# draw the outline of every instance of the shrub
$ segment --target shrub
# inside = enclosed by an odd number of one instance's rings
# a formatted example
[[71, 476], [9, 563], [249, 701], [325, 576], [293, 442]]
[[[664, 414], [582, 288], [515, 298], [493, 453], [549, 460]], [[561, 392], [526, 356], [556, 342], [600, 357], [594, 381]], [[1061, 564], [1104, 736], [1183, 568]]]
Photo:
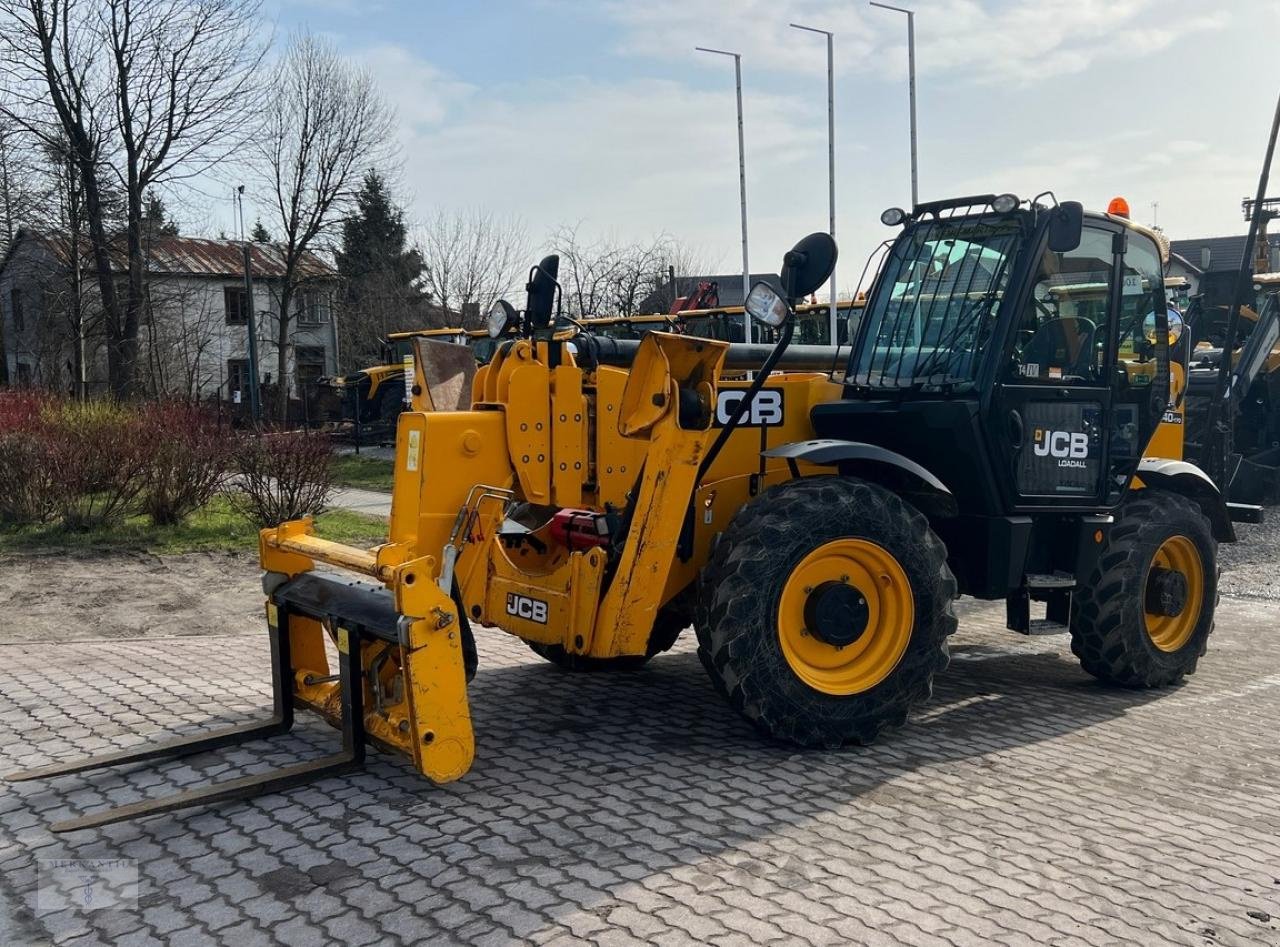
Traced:
[[53, 495], [52, 472], [46, 451], [48, 440], [42, 419], [53, 400], [39, 391], [12, 390], [0, 392], [0, 524], [13, 526], [47, 522], [53, 515]]
[[48, 408], [61, 402], [46, 392], [34, 389], [0, 390], [0, 434], [18, 431], [30, 431], [39, 427], [43, 415]]
[[17, 526], [48, 522], [54, 515], [54, 486], [52, 480], [52, 470], [46, 454], [47, 440], [35, 431], [0, 430], [0, 525]]
[[43, 454], [49, 469], [52, 509], [64, 527], [71, 530], [87, 530], [104, 526], [117, 521], [133, 511], [144, 485], [148, 446], [137, 412], [110, 402], [63, 402], [46, 406], [41, 416], [41, 437], [45, 442]]
[[222, 484], [233, 455], [234, 439], [207, 410], [183, 402], [150, 404], [139, 415], [140, 434], [146, 445], [139, 506], [155, 525], [171, 525], [181, 522], [211, 499]]
[[274, 526], [282, 522], [322, 512], [332, 489], [330, 465], [331, 452], [328, 440], [319, 435], [295, 432], [242, 437], [235, 450], [234, 476], [228, 482], [228, 497], [234, 508], [260, 527]]

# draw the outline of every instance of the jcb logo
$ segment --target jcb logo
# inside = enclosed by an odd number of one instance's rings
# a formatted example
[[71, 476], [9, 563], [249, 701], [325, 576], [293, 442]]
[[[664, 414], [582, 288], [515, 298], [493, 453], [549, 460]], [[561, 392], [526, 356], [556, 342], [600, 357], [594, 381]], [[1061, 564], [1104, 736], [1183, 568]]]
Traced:
[[1089, 454], [1089, 435], [1081, 432], [1049, 431], [1038, 428], [1035, 433], [1034, 453], [1038, 456], [1051, 456], [1057, 458], [1085, 459]]
[[[781, 424], [783, 420], [783, 391], [775, 389], [761, 389], [756, 395], [745, 411], [740, 421], [740, 426], [749, 427], [771, 426]], [[728, 424], [747, 392], [740, 389], [726, 389], [718, 392], [716, 411], [716, 425], [721, 427]]]
[[506, 601], [506, 614], [541, 624], [547, 624], [548, 606], [547, 602], [515, 593], [508, 593]]

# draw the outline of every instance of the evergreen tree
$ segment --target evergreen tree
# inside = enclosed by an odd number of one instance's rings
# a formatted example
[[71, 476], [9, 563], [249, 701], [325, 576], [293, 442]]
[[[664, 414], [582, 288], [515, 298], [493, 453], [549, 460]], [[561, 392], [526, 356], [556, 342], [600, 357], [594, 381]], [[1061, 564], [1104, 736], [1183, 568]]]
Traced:
[[179, 235], [179, 228], [177, 224], [168, 214], [167, 209], [159, 195], [153, 191], [149, 191], [146, 196], [143, 211], [143, 233], [148, 240], [154, 240], [159, 237], [174, 237]]
[[347, 363], [354, 368], [376, 360], [381, 346], [379, 340], [389, 332], [426, 326], [426, 298], [419, 285], [424, 267], [420, 253], [409, 245], [402, 209], [395, 204], [385, 179], [374, 170], [364, 176], [354, 212], [343, 220], [341, 249], [337, 252], [337, 266], [342, 284], [343, 310], [340, 325], [345, 342], [339, 347]]
[[251, 234], [251, 240], [256, 243], [268, 243], [272, 242], [272, 237], [270, 233], [266, 228], [259, 217], [255, 221]]

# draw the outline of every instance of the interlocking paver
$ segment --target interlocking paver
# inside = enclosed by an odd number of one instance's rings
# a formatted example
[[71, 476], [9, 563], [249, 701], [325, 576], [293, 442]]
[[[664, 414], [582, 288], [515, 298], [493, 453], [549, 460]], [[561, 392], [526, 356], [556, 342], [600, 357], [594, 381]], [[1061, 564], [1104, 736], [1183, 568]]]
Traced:
[[[248, 801], [54, 838], [45, 827], [52, 819], [314, 756], [334, 745], [336, 734], [310, 716], [276, 742], [113, 773], [7, 786], [0, 799], [0, 909], [12, 901], [22, 921], [18, 942], [263, 945], [473, 943], [726, 944], [1280, 944], [1280, 757], [1274, 752], [1280, 693], [1279, 606], [1225, 599], [1209, 655], [1184, 687], [1159, 694], [1100, 688], [1078, 669], [1063, 639], [1022, 639], [1000, 630], [1000, 609], [967, 603], [950, 670], [938, 678], [934, 701], [874, 747], [810, 753], [761, 742], [713, 693], [687, 641], [635, 674], [570, 676], [540, 663], [522, 644], [494, 632], [481, 632], [482, 669], [471, 691], [480, 752], [474, 772], [450, 787], [431, 786], [402, 761], [374, 752], [363, 772]], [[14, 736], [0, 744], [0, 763], [12, 768], [138, 742], [146, 734], [249, 718], [268, 704], [265, 643], [258, 634], [225, 637], [64, 643], [40, 651], [0, 645], [0, 724]], [[132, 858], [140, 869], [139, 905], [122, 911], [36, 911], [36, 868], [39, 858]]]

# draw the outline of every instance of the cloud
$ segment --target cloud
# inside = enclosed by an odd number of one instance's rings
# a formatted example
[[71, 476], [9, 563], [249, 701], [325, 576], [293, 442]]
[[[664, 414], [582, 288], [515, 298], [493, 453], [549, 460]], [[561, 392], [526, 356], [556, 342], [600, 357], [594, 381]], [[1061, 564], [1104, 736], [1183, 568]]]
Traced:
[[[632, 240], [666, 231], [693, 245], [737, 246], [737, 158], [733, 86], [711, 91], [695, 89], [677, 79], [634, 78], [600, 81], [574, 76], [476, 89], [453, 80], [401, 48], [384, 46], [358, 55], [375, 70], [383, 90], [401, 111], [402, 178], [415, 198], [409, 217], [425, 218], [434, 207], [479, 207], [520, 216], [537, 239], [561, 224], [581, 221], [587, 233], [616, 232]], [[825, 203], [826, 114], [822, 104], [754, 91], [747, 103], [749, 204], [753, 223], [794, 216], [794, 180], [811, 181], [797, 166], [821, 158], [821, 186], [812, 188]], [[763, 234], [753, 246], [752, 260], [771, 261], [810, 225], [797, 223], [779, 234]]]
[[[1195, 0], [1036, 0], [1032, 3], [980, 3], [975, 0], [927, 0], [906, 6], [916, 6], [917, 70], [923, 76], [943, 76], [982, 83], [1009, 81], [1034, 83], [1083, 72], [1098, 62], [1140, 58], [1161, 52], [1185, 37], [1224, 27], [1230, 16], [1224, 11], [1205, 12]], [[731, 4], [710, 0], [606, 0], [598, 9], [622, 29], [618, 51], [634, 56], [689, 60], [694, 45], [711, 45], [742, 53], [745, 67], [781, 73], [810, 74], [825, 71], [825, 55], [817, 38], [786, 27], [795, 21], [835, 32], [837, 72], [906, 75], [904, 16], [846, 0], [744, 0]]]
[[389, 44], [383, 44], [361, 50], [352, 57], [370, 71], [389, 102], [396, 110], [401, 129], [411, 135], [441, 123], [477, 93], [476, 87], [447, 76], [443, 71], [400, 46]]

